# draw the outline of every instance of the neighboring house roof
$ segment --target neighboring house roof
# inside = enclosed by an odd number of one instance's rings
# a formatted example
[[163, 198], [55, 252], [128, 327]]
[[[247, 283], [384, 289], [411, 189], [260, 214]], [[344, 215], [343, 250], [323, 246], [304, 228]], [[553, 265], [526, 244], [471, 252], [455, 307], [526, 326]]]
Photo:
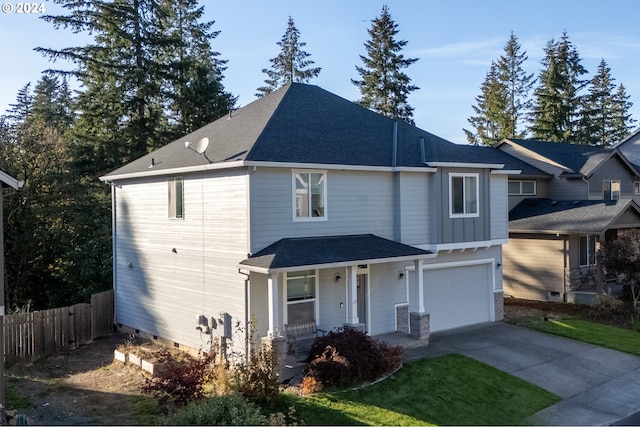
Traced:
[[640, 171], [640, 128], [630, 134], [617, 144], [614, 147], [634, 166], [636, 170]]
[[[615, 149], [605, 149], [589, 145], [564, 143], [558, 142], [548, 142], [532, 139], [506, 139], [498, 145], [510, 142], [516, 144], [568, 169], [560, 175], [565, 177], [576, 176], [576, 177], [589, 176], [602, 164], [612, 156], [618, 154]], [[623, 158], [623, 161], [627, 162], [627, 160]]]
[[[593, 200], [569, 201], [558, 201], [547, 199], [529, 198], [523, 200], [509, 212], [509, 231], [519, 233], [545, 233], [578, 234], [600, 234], [611, 228], [620, 228], [637, 224], [640, 220], [640, 208], [632, 199], [623, 199], [611, 201]], [[627, 224], [616, 224], [627, 211], [634, 216], [632, 221]]]
[[399, 261], [435, 257], [435, 253], [379, 237], [372, 234], [292, 238], [284, 238], [263, 249], [257, 253], [242, 261], [239, 266], [253, 271], [268, 272], [291, 271], [314, 268], [325, 268], [346, 266], [354, 263], [371, 264], [382, 262]]
[[[469, 163], [483, 167], [502, 168], [500, 155], [488, 148], [457, 145], [407, 123], [390, 119], [313, 85], [291, 83], [187, 135], [108, 174], [100, 179], [107, 180], [133, 176], [175, 173], [191, 170], [248, 165], [252, 162], [379, 167], [415, 167], [428, 168], [430, 163]], [[194, 146], [203, 138], [208, 138], [209, 144], [203, 156], [184, 146], [188, 142]]]

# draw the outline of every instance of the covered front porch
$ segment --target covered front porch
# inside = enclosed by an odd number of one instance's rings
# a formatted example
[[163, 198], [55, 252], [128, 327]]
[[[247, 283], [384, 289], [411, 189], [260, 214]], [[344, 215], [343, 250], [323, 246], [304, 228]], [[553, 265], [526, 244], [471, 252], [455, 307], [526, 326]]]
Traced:
[[[425, 259], [436, 257], [434, 253], [379, 237], [371, 234], [358, 235], [294, 238], [282, 239], [241, 262], [239, 268], [249, 275], [249, 286], [250, 314], [254, 322], [257, 334], [261, 337], [280, 341], [283, 348], [290, 350], [285, 331], [285, 325], [314, 321], [320, 331], [329, 331], [347, 327], [358, 328], [371, 335], [377, 335], [402, 331], [405, 335], [428, 342], [429, 332], [428, 316], [424, 306], [424, 285], [422, 275], [415, 275], [410, 283], [407, 269], [421, 269]], [[409, 322], [409, 316], [413, 316], [417, 321]], [[417, 295], [410, 301], [409, 294]]]

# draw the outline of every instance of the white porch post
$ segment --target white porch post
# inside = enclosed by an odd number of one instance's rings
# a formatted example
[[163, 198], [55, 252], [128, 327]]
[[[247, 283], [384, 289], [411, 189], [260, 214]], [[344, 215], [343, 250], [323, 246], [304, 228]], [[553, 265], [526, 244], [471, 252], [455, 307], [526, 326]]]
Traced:
[[424, 278], [423, 269], [424, 259], [417, 259], [414, 261], [415, 269], [415, 275], [417, 288], [418, 306], [418, 313], [425, 313], [424, 294]]
[[347, 269], [348, 278], [347, 283], [348, 290], [347, 295], [348, 295], [347, 310], [347, 323], [350, 324], [355, 325], [359, 323], [358, 311], [357, 290], [357, 266], [348, 266]]
[[278, 293], [278, 274], [270, 273], [268, 276], [268, 297], [269, 319], [269, 328], [268, 333], [269, 337], [275, 338], [279, 336], [280, 334], [278, 330], [279, 321], [278, 312], [278, 306], [279, 302]]

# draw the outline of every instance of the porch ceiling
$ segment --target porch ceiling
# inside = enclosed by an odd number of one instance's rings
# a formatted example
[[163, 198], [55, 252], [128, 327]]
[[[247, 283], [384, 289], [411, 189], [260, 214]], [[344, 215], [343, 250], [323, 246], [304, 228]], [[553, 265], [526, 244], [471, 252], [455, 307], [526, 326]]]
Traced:
[[387, 262], [421, 259], [436, 257], [435, 253], [379, 237], [372, 234], [312, 237], [294, 238], [283, 238], [241, 262], [238, 267], [265, 273], [291, 271], [314, 268], [327, 268], [359, 264], [371, 264]]

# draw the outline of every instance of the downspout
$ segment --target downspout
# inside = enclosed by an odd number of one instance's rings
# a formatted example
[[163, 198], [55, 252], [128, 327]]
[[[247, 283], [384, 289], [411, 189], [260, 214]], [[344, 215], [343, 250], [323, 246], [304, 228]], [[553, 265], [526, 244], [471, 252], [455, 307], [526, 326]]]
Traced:
[[238, 273], [245, 276], [244, 285], [245, 299], [244, 297], [245, 303], [244, 317], [245, 331], [244, 337], [245, 343], [245, 361], [248, 362], [250, 353], [249, 348], [249, 334], [249, 323], [250, 291], [249, 293], [250, 285], [250, 273], [246, 273], [239, 269], [238, 268]]
[[117, 290], [117, 256], [116, 233], [117, 216], [116, 205], [116, 187], [114, 183], [111, 183], [112, 203], [112, 270], [112, 274], [114, 297], [114, 304], [113, 308], [114, 312], [114, 321], [117, 325], [117, 306], [116, 302]]
[[581, 180], [587, 184], [587, 200], [590, 200], [590, 184], [588, 180], [583, 176]]
[[568, 302], [567, 299], [568, 288], [567, 283], [567, 276], [568, 254], [568, 240], [567, 236], [563, 236], [563, 293], [563, 302]]

